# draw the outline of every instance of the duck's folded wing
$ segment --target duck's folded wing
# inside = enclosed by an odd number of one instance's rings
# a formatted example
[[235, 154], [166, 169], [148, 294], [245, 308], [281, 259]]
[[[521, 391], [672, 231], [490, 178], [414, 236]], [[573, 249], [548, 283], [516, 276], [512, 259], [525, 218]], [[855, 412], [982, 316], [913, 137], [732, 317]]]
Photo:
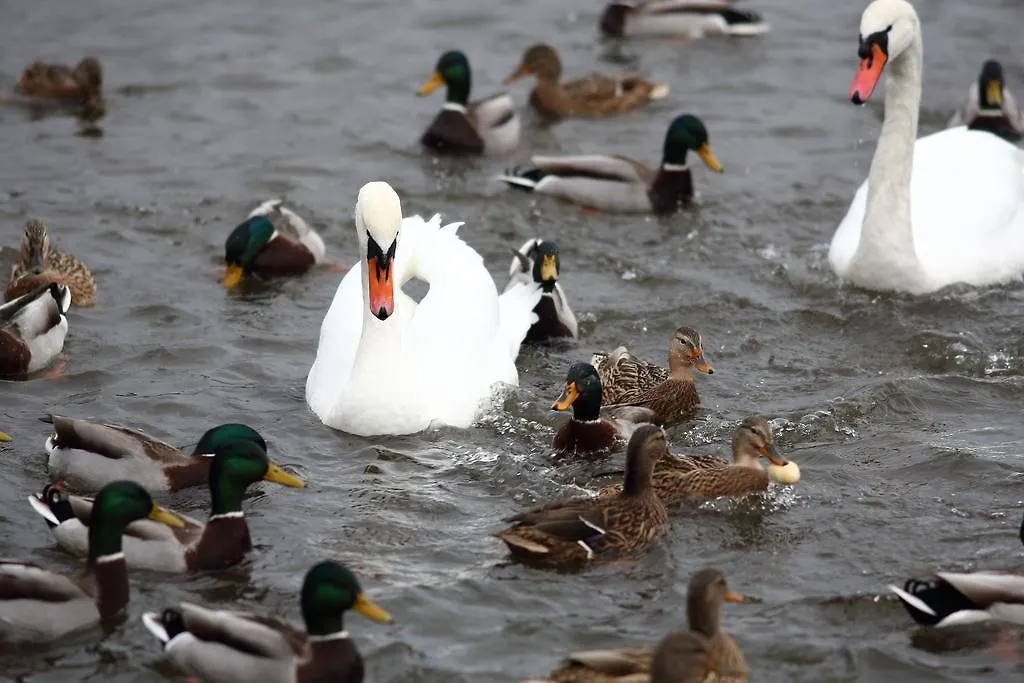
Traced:
[[469, 112], [479, 128], [496, 128], [510, 121], [516, 114], [516, 106], [510, 95], [506, 93], [498, 93], [487, 98], [471, 103]]
[[998, 603], [1013, 603], [1024, 604], [1024, 575], [994, 572], [959, 573], [937, 572], [938, 577], [949, 584], [976, 604], [982, 606]]
[[653, 654], [653, 648], [648, 646], [636, 646], [616, 649], [582, 651], [569, 654], [566, 658], [567, 662], [574, 663], [615, 678], [648, 671], [650, 660]]
[[86, 451], [114, 459], [134, 457], [143, 457], [170, 463], [180, 463], [184, 457], [178, 449], [141, 431], [118, 425], [97, 423], [51, 414], [39, 420], [52, 424], [59, 447]]
[[566, 176], [586, 177], [595, 179], [647, 184], [652, 175], [650, 169], [629, 158], [611, 155], [578, 155], [574, 156], [533, 156], [530, 162], [539, 169], [555, 175]]
[[211, 610], [189, 603], [181, 603], [180, 610], [187, 631], [200, 640], [219, 643], [236, 650], [267, 658], [287, 658], [304, 654], [305, 641], [300, 631], [282, 621], [249, 613]]
[[82, 589], [68, 577], [48, 571], [34, 565], [11, 561], [0, 561], [0, 600], [16, 600], [20, 599], [37, 600], [48, 602], [62, 602], [87, 597]]
[[1004, 89], [1003, 106], [1003, 111], [1012, 126], [1019, 134], [1024, 135], [1024, 113], [1019, 108], [1012, 94], [1008, 89]]

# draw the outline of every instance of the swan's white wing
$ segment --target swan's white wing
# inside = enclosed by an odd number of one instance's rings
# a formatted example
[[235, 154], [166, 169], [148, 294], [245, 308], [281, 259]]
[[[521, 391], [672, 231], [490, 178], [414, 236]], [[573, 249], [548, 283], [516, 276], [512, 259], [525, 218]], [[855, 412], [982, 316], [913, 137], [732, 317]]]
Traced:
[[503, 337], [508, 345], [510, 355], [513, 360], [518, 356], [521, 344], [530, 328], [538, 319], [534, 311], [543, 294], [541, 286], [531, 281], [527, 283], [521, 283], [510, 287], [498, 298], [501, 332]]
[[322, 322], [317, 353], [306, 382], [306, 401], [313, 411], [322, 421], [332, 408], [350, 376], [362, 329], [364, 307], [362, 285], [364, 264], [361, 258], [344, 276], [338, 288], [327, 313]]
[[[930, 290], [959, 282], [976, 285], [998, 283], [1012, 278], [1024, 271], [1024, 152], [992, 134], [959, 127], [942, 131], [920, 139], [915, 144], [911, 190], [911, 212], [915, 249]], [[858, 190], [848, 211], [835, 234], [828, 256], [834, 268], [842, 277], [848, 271], [859, 242], [866, 205], [867, 187], [867, 181]]]

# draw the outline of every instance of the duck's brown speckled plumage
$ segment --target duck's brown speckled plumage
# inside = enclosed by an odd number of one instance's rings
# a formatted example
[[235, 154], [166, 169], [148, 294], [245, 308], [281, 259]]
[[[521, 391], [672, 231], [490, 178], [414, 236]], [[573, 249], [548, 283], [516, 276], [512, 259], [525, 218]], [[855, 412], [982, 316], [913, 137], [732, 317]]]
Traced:
[[642, 425], [634, 433], [627, 447], [625, 485], [619, 496], [603, 499], [585, 498], [539, 506], [505, 519], [514, 525], [494, 535], [505, 543], [513, 557], [539, 567], [553, 568], [581, 566], [591, 560], [612, 554], [637, 552], [646, 548], [653, 540], [667, 529], [668, 519], [665, 508], [651, 487], [651, 475], [655, 462], [666, 452], [665, 437], [661, 429], [653, 425]]
[[[761, 418], [752, 417], [746, 419], [735, 431], [732, 438], [733, 464], [717, 456], [680, 456], [670, 454], [659, 461], [653, 474], [653, 486], [659, 497], [667, 505], [675, 505], [687, 501], [716, 498], [723, 496], [739, 496], [766, 490], [770, 482], [769, 474], [760, 466], [760, 457], [765, 456], [772, 464], [784, 466], [786, 462], [776, 450], [770, 425]], [[599, 496], [615, 496], [621, 489], [621, 485], [610, 485], [599, 490]]]
[[96, 285], [92, 274], [88, 267], [72, 255], [51, 248], [46, 227], [41, 220], [29, 219], [25, 225], [21, 241], [19, 261], [13, 266], [5, 291], [5, 297], [8, 301], [33, 291], [44, 285], [54, 282], [69, 287], [72, 295], [72, 306], [91, 306], [95, 304]]
[[743, 602], [746, 598], [729, 590], [722, 572], [714, 569], [701, 569], [691, 577], [687, 594], [688, 630], [669, 633], [656, 647], [641, 645], [573, 653], [566, 658], [565, 663], [543, 679], [532, 679], [522, 683], [743, 683], [746, 679], [747, 666], [742, 653], [731, 638], [719, 629], [722, 601]]
[[100, 63], [95, 57], [88, 57], [79, 62], [74, 68], [59, 64], [49, 64], [38, 61], [33, 63], [23, 71], [15, 85], [15, 91], [24, 96], [77, 104], [87, 104], [99, 101], [102, 95], [103, 71]]
[[714, 371], [704, 358], [700, 334], [691, 328], [679, 327], [669, 347], [669, 370], [632, 356], [625, 347], [619, 347], [609, 354], [602, 353], [594, 354], [592, 362], [601, 378], [602, 388], [602, 402], [608, 407], [622, 405], [639, 406], [651, 409], [654, 413], [653, 421], [665, 425], [670, 425], [693, 415], [700, 406], [700, 399], [693, 379], [692, 368], [711, 375]]
[[556, 51], [548, 45], [538, 44], [526, 50], [520, 64], [514, 72], [505, 79], [506, 84], [527, 75], [536, 75], [537, 83], [530, 96], [530, 104], [540, 113], [553, 118], [576, 117], [601, 117], [619, 114], [665, 96], [669, 90], [667, 85], [650, 82], [637, 73], [630, 73], [611, 76], [596, 74], [567, 81], [560, 81], [562, 66]]

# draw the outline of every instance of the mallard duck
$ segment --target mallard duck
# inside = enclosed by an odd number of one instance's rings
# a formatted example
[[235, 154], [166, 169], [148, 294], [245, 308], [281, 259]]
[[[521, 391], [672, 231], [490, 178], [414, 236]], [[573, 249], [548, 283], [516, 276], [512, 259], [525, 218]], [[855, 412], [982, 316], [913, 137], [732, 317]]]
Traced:
[[771, 29], [758, 13], [739, 9], [729, 0], [620, 0], [611, 2], [606, 6], [599, 21], [600, 32], [606, 37], [617, 38], [640, 36], [672, 36], [690, 39], [697, 39], [709, 35], [727, 35], [744, 36], [764, 34]]
[[[937, 572], [932, 580], [907, 579], [902, 589], [892, 585], [888, 586], [898, 597], [912, 619], [919, 624], [941, 627], [994, 619], [1024, 626], [1024, 575], [998, 572], [983, 572], [963, 573]], [[1024, 519], [1018, 533], [1020, 540], [1024, 545]]]
[[9, 300], [35, 290], [40, 286], [52, 282], [68, 286], [71, 291], [73, 303], [77, 306], [91, 306], [95, 304], [96, 285], [92, 274], [88, 267], [71, 254], [52, 249], [45, 224], [37, 219], [29, 219], [25, 225], [21, 241], [19, 262], [14, 265], [5, 292], [5, 298]]
[[514, 102], [507, 93], [499, 93], [475, 102], [469, 102], [471, 74], [467, 58], [461, 51], [448, 51], [440, 57], [430, 78], [419, 87], [416, 94], [423, 96], [433, 92], [443, 85], [447, 86], [446, 100], [442, 108], [421, 138], [421, 144], [436, 152], [454, 154], [504, 154], [514, 151], [518, 146], [520, 135], [520, 122]]
[[352, 610], [377, 623], [392, 623], [391, 616], [366, 596], [354, 574], [345, 566], [325, 560], [307, 571], [302, 589], [301, 602], [305, 631], [272, 616], [208, 609], [187, 603], [164, 609], [161, 613], [149, 612], [141, 616], [145, 627], [162, 643], [165, 655], [178, 670], [200, 678], [207, 683], [315, 683], [360, 683], [363, 679], [363, 661], [344, 626], [344, 613]]
[[21, 296], [0, 306], [0, 379], [27, 379], [29, 375], [48, 366], [62, 351], [68, 328], [66, 313], [73, 297], [68, 287], [53, 283], [41, 287], [32, 293]]
[[609, 412], [611, 419], [600, 418], [601, 398], [601, 383], [597, 372], [592, 365], [585, 363], [576, 363], [569, 368], [562, 392], [552, 406], [552, 410], [564, 411], [572, 407], [573, 416], [558, 429], [552, 443], [553, 454], [557, 456], [593, 456], [622, 450], [638, 423], [651, 421], [652, 411], [627, 407]]
[[272, 199], [263, 203], [251, 212], [247, 220], [236, 227], [227, 238], [225, 246], [226, 271], [221, 281], [226, 288], [235, 288], [248, 274], [263, 277], [292, 276], [303, 274], [315, 265], [324, 261], [326, 254], [324, 242], [317, 232], [295, 212], [284, 206], [281, 199]]
[[539, 283], [543, 292], [541, 300], [534, 309], [538, 319], [534, 322], [523, 342], [539, 342], [561, 338], [578, 339], [578, 323], [559, 282], [560, 268], [559, 251], [556, 243], [538, 238], [531, 238], [517, 250], [513, 250], [513, 258], [509, 271], [510, 278], [503, 291], [507, 291], [520, 284]]
[[514, 72], [503, 80], [506, 85], [528, 75], [536, 76], [537, 84], [531, 92], [530, 103], [539, 113], [554, 118], [577, 117], [597, 117], [615, 115], [664, 97], [668, 94], [669, 88], [668, 84], [654, 83], [635, 73], [606, 76], [598, 74], [561, 82], [562, 66], [557, 51], [545, 44], [536, 44], [526, 50], [519, 65]]
[[[252, 545], [242, 505], [243, 498], [248, 487], [260, 481], [268, 481], [296, 488], [305, 487], [304, 482], [269, 461], [263, 448], [250, 441], [234, 441], [218, 445], [209, 469], [209, 486], [211, 497], [211, 512], [207, 524], [179, 515], [186, 523], [185, 527], [173, 533], [149, 522], [138, 522], [128, 528], [125, 543], [125, 557], [129, 567], [154, 571], [179, 573], [224, 569], [242, 562]], [[29, 497], [30, 504], [47, 522], [59, 546], [72, 554], [81, 555], [86, 553], [91, 524], [90, 517], [94, 504], [93, 499], [67, 495], [62, 483], [46, 485], [42, 492]]]
[[[778, 452], [775, 446], [771, 426], [761, 418], [751, 417], [744, 420], [740, 427], [735, 430], [732, 440], [733, 464], [717, 456], [681, 456], [670, 454], [662, 458], [655, 467], [653, 478], [653, 486], [659, 497], [665, 505], [674, 505], [688, 500], [717, 498], [723, 496], [739, 496], [766, 490], [771, 477], [761, 466], [760, 457], [764, 457], [773, 465], [784, 468], [788, 463]], [[618, 495], [622, 485], [613, 485], [600, 489], [599, 496]]]
[[670, 425], [694, 414], [699, 407], [700, 402], [691, 369], [713, 375], [713, 369], [704, 356], [700, 334], [692, 328], [681, 327], [676, 330], [669, 347], [669, 370], [633, 357], [623, 345], [609, 353], [595, 353], [591, 361], [601, 378], [603, 403], [607, 406], [626, 405], [645, 407], [654, 411], [654, 422]]
[[222, 424], [205, 432], [190, 454], [137, 430], [118, 425], [93, 422], [51, 414], [39, 420], [53, 425], [53, 434], [48, 437], [45, 445], [48, 456], [48, 470], [51, 481], [63, 480], [78, 491], [96, 491], [109, 482], [119, 479], [132, 479], [151, 491], [175, 491], [207, 483], [213, 453], [222, 444], [237, 440], [253, 442], [266, 451], [266, 442], [257, 431], [244, 424]]
[[86, 57], [73, 68], [58, 64], [48, 64], [38, 61], [33, 63], [23, 71], [15, 85], [15, 92], [30, 97], [79, 104], [85, 104], [100, 100], [103, 82], [103, 71], [99, 60], [93, 57]]
[[[669, 633], [656, 648], [645, 645], [574, 653], [567, 657], [565, 664], [552, 672], [542, 682], [551, 683], [676, 683], [741, 683], [746, 680], [747, 668], [744, 656], [730, 636], [720, 630], [722, 601], [737, 603], [747, 602], [747, 598], [730, 590], [723, 573], [711, 568], [696, 571], [689, 582], [687, 594], [687, 612], [688, 630]], [[524, 683], [541, 683], [541, 681], [524, 681]]]
[[0, 562], [0, 643], [30, 643], [51, 642], [78, 631], [104, 623], [118, 615], [129, 601], [129, 583], [121, 539], [129, 523], [148, 518], [179, 529], [184, 524], [178, 517], [156, 505], [148, 492], [134, 482], [121, 481], [108, 484], [97, 494], [91, 519], [92, 530], [88, 538], [88, 557], [86, 569], [82, 575], [72, 578], [46, 570], [34, 565], [15, 562]]
[[948, 123], [947, 128], [966, 125], [970, 130], [982, 130], [991, 132], [1010, 142], [1018, 142], [1024, 135], [1024, 114], [1019, 109], [1011, 92], [1005, 88], [1002, 66], [997, 60], [988, 60], [984, 64], [977, 81], [970, 86], [966, 100], [953, 115]]
[[639, 426], [630, 439], [627, 449], [623, 491], [617, 497], [601, 499], [584, 498], [538, 506], [504, 519], [514, 525], [494, 535], [505, 543], [513, 557], [543, 567], [563, 567], [583, 564], [597, 557], [615, 553], [631, 553], [643, 550], [668, 527], [668, 518], [665, 508], [651, 487], [651, 476], [654, 465], [666, 452], [665, 434], [659, 427], [647, 424]]
[[498, 178], [511, 187], [525, 191], [552, 196], [591, 209], [623, 213], [653, 213], [661, 215], [671, 213], [688, 204], [694, 196], [692, 177], [686, 159], [688, 151], [695, 151], [709, 169], [723, 173], [723, 168], [711, 150], [707, 132], [702, 121], [695, 116], [684, 114], [673, 120], [666, 134], [661, 165], [656, 171], [631, 158], [611, 155], [588, 155], [559, 157], [531, 156], [530, 166], [512, 168]]

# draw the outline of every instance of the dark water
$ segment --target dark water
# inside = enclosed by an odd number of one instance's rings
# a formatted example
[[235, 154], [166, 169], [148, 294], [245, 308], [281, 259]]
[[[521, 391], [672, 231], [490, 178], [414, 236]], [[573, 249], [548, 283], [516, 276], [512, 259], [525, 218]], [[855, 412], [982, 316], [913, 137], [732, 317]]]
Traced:
[[[595, 37], [599, 2], [277, 2], [241, 0], [196, 3], [96, 0], [90, 3], [0, 2], [0, 75], [7, 84], [35, 57], [72, 62], [85, 53], [99, 54], [107, 68], [109, 108], [101, 137], [81, 137], [74, 119], [0, 110], [0, 236], [13, 247], [26, 216], [45, 217], [55, 243], [90, 263], [99, 281], [98, 307], [72, 311], [63, 378], [2, 386], [1, 427], [16, 439], [0, 448], [0, 553], [71, 571], [78, 564], [60, 553], [24, 498], [46, 481], [41, 414], [47, 411], [127, 423], [185, 445], [214, 423], [244, 420], [268, 436], [274, 461], [294, 466], [312, 485], [301, 492], [267, 485], [246, 504], [258, 550], [244, 567], [226, 575], [184, 579], [134, 573], [130, 621], [107, 639], [0, 660], [0, 675], [24, 681], [156, 681], [168, 675], [155, 642], [137, 621], [140, 612], [179, 599], [298, 615], [296, 595], [306, 567], [328, 556], [354, 566], [370, 593], [398, 619], [392, 628], [349, 619], [373, 681], [510, 681], [547, 672], [564, 650], [654, 641], [683, 622], [682, 597], [690, 573], [706, 564], [723, 568], [735, 589], [764, 598], [760, 605], [728, 606], [725, 625], [745, 649], [756, 681], [984, 681], [1018, 679], [1024, 668], [985, 649], [938, 655], [911, 647], [909, 620], [883, 587], [929, 568], [1020, 568], [1024, 554], [1015, 536], [1024, 496], [1019, 444], [1024, 440], [1024, 286], [945, 293], [925, 298], [877, 296], [839, 286], [824, 260], [828, 242], [868, 165], [881, 118], [880, 101], [862, 110], [848, 104], [861, 3], [759, 2], [775, 31], [761, 39], [680, 44], [654, 41], [608, 50]], [[326, 272], [228, 297], [214, 279], [225, 235], [258, 201], [282, 194], [321, 229], [331, 257], [349, 263], [356, 257], [351, 214], [357, 188], [372, 178], [391, 181], [412, 213], [441, 211], [456, 221], [503, 285], [509, 247], [535, 235], [556, 238], [562, 250], [563, 280], [585, 332], [579, 348], [526, 350], [520, 358], [522, 389], [477, 428], [405, 438], [362, 439], [331, 432], [307, 411], [302, 394], [321, 322], [339, 278]], [[676, 515], [666, 539], [640, 560], [563, 576], [504, 565], [503, 546], [489, 536], [502, 516], [536, 500], [577, 493], [589, 469], [551, 464], [545, 450], [562, 417], [547, 412], [569, 363], [624, 342], [646, 357], [662, 358], [672, 331], [682, 323], [699, 328], [717, 373], [699, 380], [705, 408], [700, 420], [669, 432], [675, 448], [723, 448], [738, 419], [757, 413], [774, 420], [783, 452], [801, 464], [804, 480], [793, 491], [773, 491], [760, 506], [717, 505]], [[671, 97], [642, 112], [605, 122], [570, 121], [545, 131], [527, 125], [527, 146], [545, 152], [606, 151], [656, 161], [667, 121], [683, 110], [703, 117], [726, 175], [697, 170], [700, 206], [668, 220], [585, 216], [576, 209], [505, 190], [490, 181], [507, 161], [441, 164], [422, 154], [415, 140], [442, 102], [412, 96], [442, 50], [458, 46], [470, 55], [477, 96], [495, 90], [528, 44], [542, 38], [558, 46], [569, 74], [634, 65], [672, 84]], [[1014, 0], [961, 3], [919, 0], [927, 58], [921, 131], [937, 130], [989, 55], [1003, 60], [1009, 86], [1024, 95], [1024, 7]], [[202, 511], [206, 493], [193, 490], [166, 501], [185, 510]]]

